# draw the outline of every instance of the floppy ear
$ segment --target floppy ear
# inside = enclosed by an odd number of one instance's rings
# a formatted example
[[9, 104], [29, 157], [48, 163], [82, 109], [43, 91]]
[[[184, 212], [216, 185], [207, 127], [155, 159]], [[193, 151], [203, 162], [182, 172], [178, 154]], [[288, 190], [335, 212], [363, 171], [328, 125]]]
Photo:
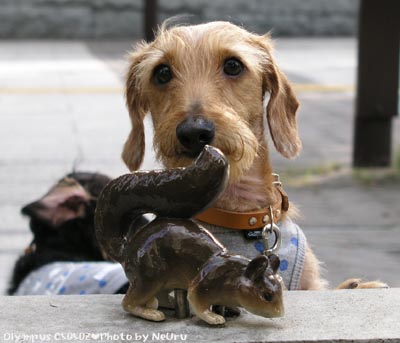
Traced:
[[265, 68], [264, 80], [265, 84], [265, 90], [270, 93], [270, 98], [266, 110], [268, 123], [272, 139], [278, 152], [287, 158], [291, 158], [295, 157], [300, 153], [302, 146], [301, 140], [298, 135], [297, 128], [296, 113], [299, 106], [299, 103], [291, 86], [285, 75], [281, 72], [275, 63], [271, 55], [271, 42], [268, 34], [262, 37], [263, 41], [262, 44], [264, 49], [270, 57], [268, 63]]
[[83, 218], [86, 216], [86, 210], [91, 198], [90, 194], [76, 181], [70, 178], [66, 178], [58, 184], [50, 189], [48, 193], [40, 199], [25, 206], [21, 209], [22, 214], [26, 215], [32, 218], [37, 218], [50, 224], [53, 228], [57, 228], [65, 222], [72, 219]]
[[144, 98], [140, 79], [139, 64], [144, 60], [144, 55], [140, 50], [131, 55], [131, 64], [128, 72], [126, 84], [126, 101], [131, 121], [132, 128], [127, 140], [124, 145], [122, 156], [123, 161], [131, 171], [136, 170], [139, 168], [143, 160], [145, 148], [144, 125], [143, 121], [148, 109]]

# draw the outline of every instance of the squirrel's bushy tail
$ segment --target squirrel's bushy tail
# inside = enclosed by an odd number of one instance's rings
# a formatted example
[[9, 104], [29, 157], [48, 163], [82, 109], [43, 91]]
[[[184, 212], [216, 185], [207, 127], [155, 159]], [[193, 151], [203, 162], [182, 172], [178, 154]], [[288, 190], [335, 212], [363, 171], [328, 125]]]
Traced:
[[224, 189], [229, 175], [229, 165], [223, 154], [217, 148], [206, 146], [193, 164], [187, 167], [152, 171], [142, 171], [124, 175], [112, 180], [104, 189], [98, 199], [95, 217], [96, 235], [100, 245], [107, 255], [115, 261], [122, 261], [128, 234], [132, 223], [146, 213], [152, 213], [157, 216], [171, 218], [190, 218], [205, 209]]

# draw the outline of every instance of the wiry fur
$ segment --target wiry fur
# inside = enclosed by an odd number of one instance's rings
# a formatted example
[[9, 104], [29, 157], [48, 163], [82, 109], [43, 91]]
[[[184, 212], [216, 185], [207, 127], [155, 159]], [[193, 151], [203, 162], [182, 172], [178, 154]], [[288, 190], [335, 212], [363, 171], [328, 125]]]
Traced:
[[[216, 207], [234, 211], [245, 211], [268, 207], [275, 202], [265, 129], [268, 125], [275, 149], [286, 158], [297, 157], [302, 147], [297, 131], [296, 114], [299, 103], [289, 82], [276, 64], [272, 55], [272, 41], [268, 34], [262, 36], [251, 33], [228, 22], [213, 22], [208, 24], [167, 28], [162, 26], [153, 42], [139, 44], [130, 56], [130, 66], [127, 79], [126, 98], [132, 124], [132, 130], [124, 147], [122, 158], [131, 171], [138, 169], [143, 159], [144, 149], [144, 133], [143, 118], [149, 111], [154, 125], [154, 146], [158, 159], [167, 167], [188, 166], [192, 161], [184, 152], [184, 148], [177, 139], [176, 128], [186, 118], [200, 114], [215, 125], [215, 135], [212, 144], [224, 152], [230, 162], [231, 173], [228, 187], [216, 203]], [[301, 289], [320, 289], [325, 287], [326, 282], [321, 279], [319, 263], [309, 247], [301, 283]], [[160, 64], [167, 64], [172, 68], [173, 78], [168, 84], [160, 85], [153, 81], [153, 70]], [[240, 77], [229, 77], [222, 72], [225, 59], [233, 57], [241, 61], [245, 67]], [[268, 104], [264, 107], [263, 102], [266, 92], [270, 96]]]

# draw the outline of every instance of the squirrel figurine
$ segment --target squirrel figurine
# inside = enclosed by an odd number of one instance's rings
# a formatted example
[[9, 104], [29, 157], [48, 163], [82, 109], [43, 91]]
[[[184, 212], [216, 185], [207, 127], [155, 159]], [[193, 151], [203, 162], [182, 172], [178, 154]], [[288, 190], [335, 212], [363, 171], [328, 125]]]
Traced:
[[[212, 234], [191, 218], [211, 204], [226, 186], [229, 174], [229, 165], [222, 152], [212, 146], [206, 146], [193, 164], [187, 167], [152, 171], [142, 171], [124, 175], [110, 182], [104, 189], [99, 197], [95, 217], [96, 233], [100, 246], [110, 258], [122, 264], [130, 284], [122, 303], [124, 309], [135, 316], [154, 321], [163, 321], [165, 317], [164, 313], [158, 310], [157, 294], [162, 290], [184, 289], [188, 291], [187, 298], [194, 313], [201, 319], [212, 325], [220, 325], [225, 323], [225, 317], [211, 311], [211, 305], [229, 306], [234, 309], [242, 307], [257, 315], [270, 318], [282, 316], [284, 312], [281, 278], [277, 273], [279, 266], [279, 258], [275, 255], [266, 256], [262, 255], [250, 260], [242, 256], [231, 254]], [[157, 218], [143, 226], [142, 214], [153, 213]]]

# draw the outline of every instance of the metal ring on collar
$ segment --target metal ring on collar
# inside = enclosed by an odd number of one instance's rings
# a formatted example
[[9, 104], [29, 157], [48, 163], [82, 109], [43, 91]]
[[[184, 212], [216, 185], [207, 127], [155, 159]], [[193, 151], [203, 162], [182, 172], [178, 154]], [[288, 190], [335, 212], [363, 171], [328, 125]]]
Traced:
[[[281, 233], [279, 228], [274, 222], [271, 226], [271, 224], [267, 224], [263, 229], [262, 233], [262, 237], [264, 244], [264, 254], [268, 256], [276, 252], [280, 248], [281, 244]], [[268, 232], [273, 233], [275, 236], [275, 240], [274, 244], [270, 247], [269, 246], [269, 242], [267, 234]]]
[[[275, 224], [272, 206], [269, 207], [270, 217], [270, 223], [264, 226], [262, 232], [262, 237], [264, 245], [264, 254], [267, 256], [272, 254], [276, 252], [280, 248], [281, 244], [281, 233], [279, 227]], [[272, 234], [272, 232], [275, 236], [275, 241], [271, 248], [269, 246], [268, 233]]]

